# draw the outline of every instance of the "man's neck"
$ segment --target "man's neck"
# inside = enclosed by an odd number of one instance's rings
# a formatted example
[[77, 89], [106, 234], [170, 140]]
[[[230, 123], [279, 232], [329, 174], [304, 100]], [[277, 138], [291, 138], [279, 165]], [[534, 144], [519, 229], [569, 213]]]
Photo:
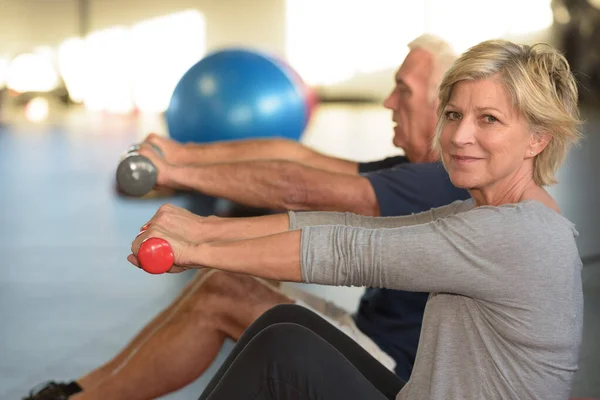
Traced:
[[431, 163], [436, 162], [439, 160], [439, 156], [437, 154], [432, 152], [417, 154], [410, 153], [406, 153], [406, 156], [411, 163]]

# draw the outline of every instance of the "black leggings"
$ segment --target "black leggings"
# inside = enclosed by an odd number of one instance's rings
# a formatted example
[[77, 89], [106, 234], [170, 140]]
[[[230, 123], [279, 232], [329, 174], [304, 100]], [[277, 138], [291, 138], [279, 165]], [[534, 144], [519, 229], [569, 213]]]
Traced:
[[199, 400], [232, 399], [274, 400], [361, 399], [379, 400], [393, 399], [403, 386], [405, 382], [381, 364], [352, 339], [316, 314], [303, 307], [295, 305], [278, 305], [266, 312], [247, 329], [201, 396]]

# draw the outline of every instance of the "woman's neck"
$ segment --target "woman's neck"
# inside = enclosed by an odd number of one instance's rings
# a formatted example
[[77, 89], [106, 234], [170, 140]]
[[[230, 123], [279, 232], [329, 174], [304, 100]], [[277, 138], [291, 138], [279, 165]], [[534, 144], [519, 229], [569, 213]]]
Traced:
[[497, 206], [505, 204], [513, 204], [528, 200], [538, 201], [547, 207], [559, 213], [561, 213], [557, 203], [544, 188], [536, 184], [532, 178], [517, 181], [517, 183], [509, 186], [505, 185], [491, 190], [471, 189], [469, 190], [475, 202], [475, 206], [485, 206], [483, 205]]

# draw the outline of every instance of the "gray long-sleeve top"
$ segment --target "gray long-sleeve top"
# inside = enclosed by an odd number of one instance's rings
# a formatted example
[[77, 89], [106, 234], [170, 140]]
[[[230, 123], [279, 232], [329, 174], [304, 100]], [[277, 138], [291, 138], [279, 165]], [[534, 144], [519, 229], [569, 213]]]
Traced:
[[425, 311], [419, 346], [411, 379], [398, 395], [396, 399], [567, 399], [570, 393], [572, 380], [577, 367], [583, 324], [582, 266], [575, 241], [577, 234], [574, 225], [562, 216], [538, 202], [529, 200], [517, 204], [475, 207], [471, 199], [410, 216], [377, 218], [344, 213], [289, 212], [290, 229], [301, 229], [301, 271], [304, 282], [333, 285], [378, 287], [431, 293]]

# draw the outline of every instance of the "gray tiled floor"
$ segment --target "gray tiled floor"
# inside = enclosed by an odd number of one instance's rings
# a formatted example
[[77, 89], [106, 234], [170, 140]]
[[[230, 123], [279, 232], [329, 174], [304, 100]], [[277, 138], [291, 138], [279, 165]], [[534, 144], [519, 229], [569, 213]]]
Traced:
[[[148, 129], [142, 123], [120, 122], [110, 125], [82, 125], [83, 117], [74, 124], [65, 119], [38, 128], [18, 123], [0, 128], [0, 297], [0, 399], [17, 399], [35, 384], [48, 378], [63, 379], [76, 377], [105, 361], [130, 339], [139, 328], [174, 297], [190, 276], [185, 274], [158, 277], [147, 275], [129, 266], [125, 259], [131, 239], [139, 227], [165, 199], [138, 201], [119, 198], [113, 192], [114, 168], [122, 150]], [[371, 159], [390, 154], [388, 113], [379, 108], [367, 107], [350, 108], [332, 107], [323, 110], [307, 135], [307, 142], [335, 154]], [[600, 218], [594, 207], [600, 203], [600, 185], [596, 177], [600, 169], [597, 155], [600, 148], [598, 137], [590, 136], [585, 145], [576, 150], [561, 173], [562, 183], [553, 190], [566, 216], [576, 223], [581, 234], [580, 245], [582, 256], [592, 256], [598, 248]], [[586, 323], [580, 370], [575, 383], [574, 396], [600, 396], [600, 346], [596, 343], [600, 333], [600, 260], [585, 266], [584, 273], [586, 308]], [[313, 285], [310, 289], [352, 309], [360, 291], [355, 289], [327, 289]], [[211, 372], [206, 377], [168, 399], [196, 399]], [[184, 206], [199, 199], [180, 195], [167, 201]], [[211, 199], [201, 198], [200, 212], [210, 213]], [[231, 346], [229, 342], [213, 368], [217, 366]], [[600, 124], [592, 117], [588, 133]]]

